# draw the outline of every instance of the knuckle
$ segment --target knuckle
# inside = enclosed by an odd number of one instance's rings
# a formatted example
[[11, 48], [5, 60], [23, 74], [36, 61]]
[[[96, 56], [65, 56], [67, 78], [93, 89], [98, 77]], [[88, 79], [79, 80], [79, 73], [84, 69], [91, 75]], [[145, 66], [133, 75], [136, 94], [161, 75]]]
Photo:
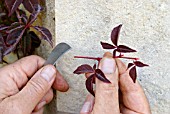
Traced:
[[23, 61], [28, 60], [33, 60], [36, 61], [34, 60], [38, 61], [36, 60], [45, 61], [44, 59], [39, 56], [35, 55], [31, 55], [26, 57], [25, 57], [20, 60], [25, 60]]
[[32, 58], [39, 58], [37, 59], [42, 58], [36, 55], [31, 55], [27, 57]]
[[45, 85], [48, 85], [45, 83], [48, 83], [44, 81], [46, 80], [38, 79], [34, 79], [30, 81], [30, 83], [32, 87], [32, 91], [30, 91], [34, 94], [39, 94], [37, 95], [44, 93], [45, 93], [46, 89]]
[[100, 87], [100, 91], [102, 91], [104, 93], [108, 94], [112, 94], [116, 92], [117, 90], [118, 92], [118, 84], [112, 83], [110, 84], [102, 84], [102, 87]]

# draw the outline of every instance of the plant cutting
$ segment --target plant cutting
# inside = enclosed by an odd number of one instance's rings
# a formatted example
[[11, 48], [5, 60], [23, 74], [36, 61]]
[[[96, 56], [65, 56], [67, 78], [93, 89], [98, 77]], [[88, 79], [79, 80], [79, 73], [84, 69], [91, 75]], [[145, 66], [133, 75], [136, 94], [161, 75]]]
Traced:
[[[34, 49], [39, 47], [41, 43], [41, 39], [43, 39], [49, 42], [51, 46], [53, 45], [52, 40], [52, 36], [50, 32], [47, 28], [33, 25], [33, 24], [37, 19], [38, 14], [44, 9], [40, 6], [40, 0], [1, 0], [0, 3], [0, 60], [1, 64], [3, 62], [8, 63], [2, 59], [7, 55], [12, 52], [13, 52], [17, 53], [18, 59], [25, 56], [33, 54], [33, 52], [36, 50]], [[33, 31], [35, 30], [37, 31], [41, 34], [41, 38], [39, 38], [37, 34]], [[21, 10], [20, 7], [21, 3], [24, 6], [25, 10]], [[22, 52], [22, 56], [19, 55], [19, 52]], [[26, 11], [30, 13], [27, 16]]]
[[[136, 67], [144, 67], [149, 65], [142, 63], [143, 62], [139, 61], [139, 58], [129, 57], [128, 57], [123, 54], [128, 53], [132, 53], [137, 52], [137, 51], [125, 45], [118, 45], [118, 42], [120, 31], [122, 27], [122, 25], [120, 25], [114, 28], [113, 29], [111, 33], [111, 40], [113, 44], [111, 44], [104, 42], [100, 42], [101, 45], [103, 49], [113, 50], [113, 58], [120, 58], [132, 60], [133, 61], [128, 64], [127, 70], [129, 70], [129, 74], [134, 83], [136, 83], [137, 74], [136, 69]], [[102, 58], [103, 57], [95, 57], [79, 56], [75, 56], [75, 58], [79, 58], [95, 60], [98, 61], [98, 65], [95, 64], [93, 67], [87, 64], [84, 64], [78, 67], [74, 72], [74, 74], [81, 74], [90, 73], [91, 75], [87, 78], [86, 83], [86, 87], [89, 92], [94, 96], [95, 96], [94, 90], [93, 88], [93, 84], [95, 84], [95, 78], [97, 78], [101, 81], [105, 83], [111, 83], [104, 74], [98, 67], [99, 64]]]

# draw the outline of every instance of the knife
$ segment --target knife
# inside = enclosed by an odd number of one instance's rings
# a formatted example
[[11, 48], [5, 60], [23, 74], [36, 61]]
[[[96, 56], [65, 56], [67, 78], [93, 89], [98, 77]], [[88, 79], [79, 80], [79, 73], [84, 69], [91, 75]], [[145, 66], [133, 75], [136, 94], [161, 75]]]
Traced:
[[[59, 43], [52, 51], [48, 57], [45, 63], [44, 62], [44, 66], [50, 64], [55, 65], [55, 64], [60, 57], [72, 48], [67, 44], [65, 43]], [[71, 113], [57, 112], [57, 114], [71, 114]]]
[[50, 64], [55, 65], [55, 64], [60, 57], [65, 53], [71, 49], [71, 48], [68, 44], [64, 43], [59, 43], [52, 51], [44, 64], [44, 66], [48, 64]]

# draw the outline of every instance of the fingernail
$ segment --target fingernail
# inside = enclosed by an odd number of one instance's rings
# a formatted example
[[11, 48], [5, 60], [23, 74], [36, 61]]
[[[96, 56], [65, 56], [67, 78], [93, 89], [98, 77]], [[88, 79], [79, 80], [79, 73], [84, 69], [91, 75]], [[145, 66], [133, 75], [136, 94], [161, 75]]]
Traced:
[[53, 76], [56, 72], [52, 67], [48, 66], [44, 68], [41, 72], [41, 76], [46, 80], [49, 82], [54, 78]]
[[90, 112], [91, 107], [91, 103], [89, 102], [85, 102], [85, 103], [82, 108], [81, 110], [81, 114], [82, 113]]
[[38, 110], [45, 106], [46, 105], [46, 101], [42, 101], [42, 102], [38, 104], [37, 109], [38, 107]]
[[98, 67], [102, 67], [100, 69], [106, 74], [110, 74], [115, 72], [116, 67], [116, 63], [114, 59], [110, 58], [104, 58], [103, 61], [102, 61], [100, 66]]

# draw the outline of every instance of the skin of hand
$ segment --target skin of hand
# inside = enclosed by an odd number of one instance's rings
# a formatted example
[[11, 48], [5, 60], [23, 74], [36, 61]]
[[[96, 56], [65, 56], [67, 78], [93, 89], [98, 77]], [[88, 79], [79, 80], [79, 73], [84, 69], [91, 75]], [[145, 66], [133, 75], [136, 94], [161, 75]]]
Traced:
[[[142, 88], [138, 82], [134, 83], [132, 80], [129, 75], [129, 71], [123, 62], [118, 59], [114, 59], [112, 58], [112, 54], [108, 52], [106, 52], [103, 57], [99, 65], [99, 68], [103, 71], [105, 75], [111, 82], [111, 84], [108, 84], [101, 81], [96, 78], [96, 80], [95, 99], [92, 95], [88, 95], [82, 108], [80, 112], [80, 114], [151, 114], [150, 107], [148, 101]], [[86, 77], [90, 76], [90, 74], [86, 74]]]
[[4, 67], [0, 69], [0, 114], [43, 114], [43, 109], [44, 105], [49, 103], [52, 100], [53, 96], [53, 92], [51, 87], [52, 87], [57, 90], [64, 92], [68, 90], [69, 88], [68, 84], [67, 83], [61, 75], [56, 69], [53, 65], [48, 65], [43, 67], [45, 60], [37, 56], [31, 55], [33, 56], [26, 57], [10, 65]]

